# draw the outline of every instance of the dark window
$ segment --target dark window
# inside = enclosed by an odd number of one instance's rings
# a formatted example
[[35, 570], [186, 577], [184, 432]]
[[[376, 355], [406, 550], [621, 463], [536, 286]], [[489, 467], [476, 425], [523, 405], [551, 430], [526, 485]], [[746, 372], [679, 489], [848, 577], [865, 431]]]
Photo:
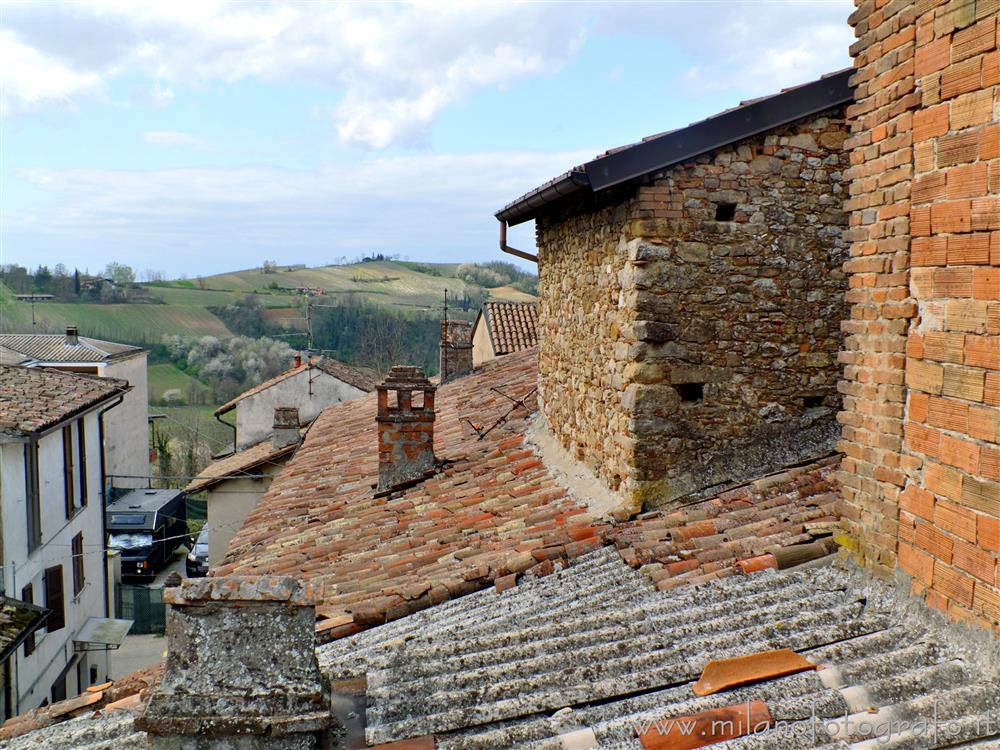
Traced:
[[66, 676], [64, 673], [54, 682], [51, 688], [51, 699], [53, 703], [57, 703], [66, 699], [67, 695], [66, 684]]
[[27, 545], [29, 553], [41, 546], [41, 524], [39, 470], [39, 455], [37, 442], [30, 442], [24, 446], [27, 518]]
[[83, 590], [85, 582], [83, 533], [81, 532], [73, 537], [72, 542], [72, 558], [74, 598]]
[[[32, 633], [28, 635], [24, 641], [24, 656], [26, 657], [31, 655], [35, 649], [35, 635], [33, 630]], [[34, 603], [33, 596], [33, 586], [30, 582], [21, 589], [21, 599], [27, 603]]]
[[701, 401], [704, 396], [704, 383], [684, 383], [674, 386], [681, 398], [682, 402], [694, 402]]
[[803, 399], [803, 403], [805, 408], [813, 408], [822, 406], [824, 401], [824, 396], [818, 395], [814, 395], [810, 396], [805, 396]]
[[75, 500], [74, 496], [75, 492], [74, 482], [75, 476], [72, 431], [71, 426], [65, 426], [62, 431], [64, 493], [66, 517], [71, 519], [75, 510]]
[[732, 203], [720, 203], [716, 205], [715, 221], [732, 221], [735, 219], [736, 209], [736, 204]]
[[46, 623], [48, 632], [53, 632], [65, 626], [63, 576], [62, 564], [46, 569], [44, 575], [44, 584], [45, 606], [52, 611]]
[[85, 420], [81, 419], [77, 421], [77, 433], [79, 468], [79, 497], [81, 506], [86, 506], [88, 499], [87, 474], [86, 442], [85, 433]]

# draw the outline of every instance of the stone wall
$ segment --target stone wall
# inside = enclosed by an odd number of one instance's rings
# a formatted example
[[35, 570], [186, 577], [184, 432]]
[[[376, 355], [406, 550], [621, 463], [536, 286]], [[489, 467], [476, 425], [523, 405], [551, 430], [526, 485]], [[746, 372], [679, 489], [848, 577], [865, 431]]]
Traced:
[[840, 110], [827, 112], [698, 158], [655, 175], [611, 208], [539, 220], [540, 290], [540, 386], [544, 413], [556, 434], [611, 486], [629, 496], [634, 506], [659, 507], [682, 495], [732, 482], [832, 449], [837, 431], [833, 416], [839, 407], [837, 353], [842, 344], [837, 322], [844, 316], [842, 264], [846, 256], [840, 175], [848, 164], [841, 147], [848, 130]]
[[1000, 53], [997, 49], [997, 3], [981, 0], [924, 1], [917, 3], [861, 4], [851, 20], [859, 40], [854, 46], [857, 92], [853, 115], [851, 194], [847, 207], [852, 211], [851, 316], [845, 361], [844, 464], [846, 543], [860, 562], [884, 572], [897, 565], [912, 577], [914, 591], [955, 619], [1000, 628], [1000, 311], [1000, 164], [1000, 130], [995, 103], [1000, 92]]

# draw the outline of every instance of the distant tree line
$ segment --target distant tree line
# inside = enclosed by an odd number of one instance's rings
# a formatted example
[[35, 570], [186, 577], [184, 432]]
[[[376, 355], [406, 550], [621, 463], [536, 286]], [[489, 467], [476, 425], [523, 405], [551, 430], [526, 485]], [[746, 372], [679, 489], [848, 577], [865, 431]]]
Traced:
[[[135, 270], [125, 264], [112, 262], [96, 275], [75, 268], [72, 272], [61, 262], [52, 268], [40, 264], [34, 271], [17, 264], [7, 264], [0, 266], [0, 281], [16, 294], [50, 294], [60, 301], [102, 303], [137, 301], [136, 297], [145, 295], [144, 291], [137, 287]], [[161, 272], [147, 271], [147, 275], [156, 275]]]

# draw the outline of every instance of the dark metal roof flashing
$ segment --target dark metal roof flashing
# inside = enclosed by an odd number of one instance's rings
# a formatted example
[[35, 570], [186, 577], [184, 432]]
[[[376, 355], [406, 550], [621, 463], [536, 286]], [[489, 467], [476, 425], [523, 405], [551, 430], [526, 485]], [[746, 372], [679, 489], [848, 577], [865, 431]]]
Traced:
[[784, 125], [833, 107], [853, 101], [853, 90], [849, 82], [853, 69], [849, 68], [822, 77], [815, 81], [787, 89], [777, 94], [745, 102], [741, 105], [685, 127], [645, 139], [637, 143], [612, 150], [540, 186], [509, 204], [495, 214], [497, 219], [510, 225], [518, 224], [535, 218], [549, 205], [572, 194], [586, 192], [592, 194], [653, 173], [708, 152]]

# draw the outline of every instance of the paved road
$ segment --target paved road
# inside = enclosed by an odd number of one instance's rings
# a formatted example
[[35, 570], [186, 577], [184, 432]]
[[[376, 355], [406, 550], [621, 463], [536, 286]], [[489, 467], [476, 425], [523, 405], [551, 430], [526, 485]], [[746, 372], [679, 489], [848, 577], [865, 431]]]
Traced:
[[[128, 635], [119, 649], [111, 652], [110, 678], [114, 680], [156, 663], [164, 658], [167, 646], [166, 638], [162, 635]], [[188, 550], [182, 546], [176, 550], [173, 560], [154, 579], [149, 585], [155, 588], [163, 587], [165, 578], [174, 571], [186, 578], [185, 563]]]

